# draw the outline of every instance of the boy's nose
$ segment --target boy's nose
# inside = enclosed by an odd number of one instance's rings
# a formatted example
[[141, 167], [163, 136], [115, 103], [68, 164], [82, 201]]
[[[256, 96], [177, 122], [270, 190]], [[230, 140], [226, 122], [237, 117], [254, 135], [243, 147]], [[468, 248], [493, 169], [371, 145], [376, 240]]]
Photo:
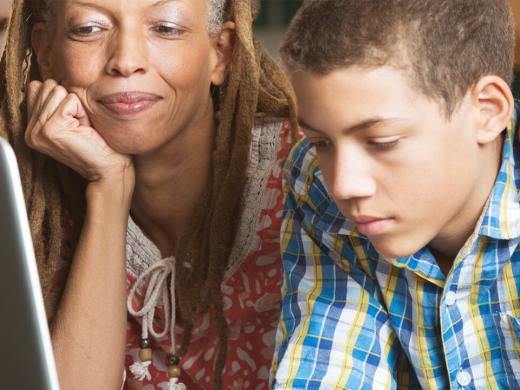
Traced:
[[334, 198], [338, 200], [347, 200], [357, 198], [364, 198], [373, 196], [376, 192], [376, 183], [370, 172], [370, 168], [362, 160], [353, 155], [349, 156], [346, 152], [339, 152], [334, 165], [334, 171], [332, 177], [332, 185], [330, 190]]

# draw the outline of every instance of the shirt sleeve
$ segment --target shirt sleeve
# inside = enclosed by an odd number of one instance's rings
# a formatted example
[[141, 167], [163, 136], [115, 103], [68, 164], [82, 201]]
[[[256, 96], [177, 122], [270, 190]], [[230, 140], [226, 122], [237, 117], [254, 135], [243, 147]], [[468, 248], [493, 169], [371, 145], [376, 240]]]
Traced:
[[328, 196], [310, 148], [304, 141], [295, 147], [286, 164], [284, 175], [285, 207], [281, 232], [281, 247], [284, 271], [281, 314], [276, 339], [275, 354], [271, 371], [271, 389], [286, 389], [397, 388], [396, 372], [401, 363], [398, 344], [374, 276], [377, 256], [366, 240], [353, 234], [350, 228]]

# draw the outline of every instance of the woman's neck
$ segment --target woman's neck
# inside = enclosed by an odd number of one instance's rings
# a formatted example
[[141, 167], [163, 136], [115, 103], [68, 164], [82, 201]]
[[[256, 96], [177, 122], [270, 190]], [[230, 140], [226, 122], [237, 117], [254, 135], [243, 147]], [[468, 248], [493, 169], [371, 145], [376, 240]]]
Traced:
[[189, 224], [196, 206], [206, 189], [211, 177], [211, 161], [216, 124], [212, 110], [202, 120], [183, 130], [164, 147], [145, 156], [138, 156], [134, 158], [134, 163], [136, 175], [136, 182], [131, 210], [132, 217], [143, 231], [157, 246], [161, 252], [162, 256], [174, 255], [177, 241]]

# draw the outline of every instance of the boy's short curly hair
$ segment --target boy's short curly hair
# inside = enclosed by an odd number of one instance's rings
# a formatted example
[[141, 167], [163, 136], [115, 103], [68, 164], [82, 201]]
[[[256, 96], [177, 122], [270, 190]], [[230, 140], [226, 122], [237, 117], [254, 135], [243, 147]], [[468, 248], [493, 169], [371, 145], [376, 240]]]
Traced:
[[497, 75], [511, 85], [513, 77], [514, 47], [514, 25], [511, 8], [507, 0], [307, 0], [299, 11], [289, 28], [281, 48], [281, 57], [290, 72], [303, 71], [325, 74], [342, 67], [377, 67], [388, 65], [404, 70], [408, 75], [412, 86], [418, 89], [425, 95], [441, 102], [448, 116], [453, 112], [460, 100], [472, 85], [485, 75]]

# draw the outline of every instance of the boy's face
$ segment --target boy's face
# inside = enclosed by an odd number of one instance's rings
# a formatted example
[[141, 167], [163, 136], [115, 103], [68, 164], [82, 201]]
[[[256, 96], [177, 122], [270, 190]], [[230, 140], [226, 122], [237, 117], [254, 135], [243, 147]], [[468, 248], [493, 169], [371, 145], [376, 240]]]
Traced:
[[305, 72], [296, 72], [291, 76], [298, 100], [300, 126], [316, 149], [320, 166], [329, 191], [346, 218], [356, 223], [360, 232], [368, 237], [380, 253], [391, 258], [410, 255], [437, 239], [449, 239], [453, 235], [458, 236], [474, 226], [474, 221], [468, 224], [476, 207], [482, 207], [475, 198], [479, 184], [480, 147], [476, 139], [477, 113], [467, 95], [449, 120], [444, 116], [439, 104], [413, 89], [402, 72], [389, 67], [372, 69], [343, 68], [323, 76]]

